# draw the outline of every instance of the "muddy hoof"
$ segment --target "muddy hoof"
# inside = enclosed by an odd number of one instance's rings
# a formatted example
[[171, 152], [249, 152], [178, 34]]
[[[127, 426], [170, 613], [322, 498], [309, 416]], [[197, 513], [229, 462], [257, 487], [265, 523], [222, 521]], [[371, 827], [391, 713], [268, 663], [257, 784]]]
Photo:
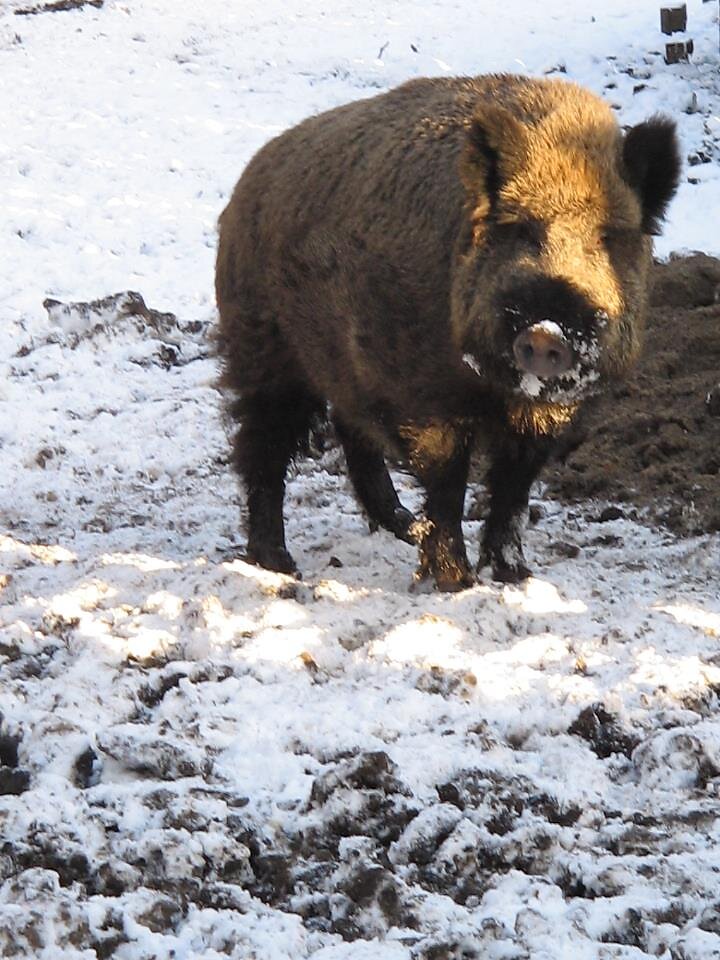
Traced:
[[300, 574], [294, 560], [287, 550], [283, 548], [259, 547], [248, 547], [245, 558], [248, 562], [271, 571], [291, 575], [301, 579]]
[[504, 583], [515, 584], [520, 583], [532, 576], [532, 571], [523, 564], [513, 566], [509, 566], [502, 564], [497, 565], [492, 565], [492, 574], [493, 580]]
[[415, 574], [415, 581], [421, 581], [429, 578], [433, 579], [437, 590], [444, 592], [458, 592], [474, 585], [475, 578], [467, 560], [465, 546], [461, 531], [454, 533], [438, 527], [428, 519], [413, 522], [411, 529], [412, 534], [419, 546], [420, 560], [419, 567]]
[[432, 564], [422, 562], [414, 574], [415, 592], [426, 592], [433, 587], [440, 592], [459, 592], [475, 585], [476, 579], [469, 566], [458, 563], [451, 566], [444, 564], [441, 569], [434, 569]]
[[470, 571], [455, 579], [450, 579], [446, 577], [436, 577], [435, 582], [437, 591], [446, 592], [450, 593], [457, 592], [474, 587], [476, 580], [472, 573]]
[[396, 508], [391, 517], [381, 520], [374, 518], [368, 518], [368, 524], [371, 534], [381, 528], [385, 529], [394, 534], [396, 538], [408, 543], [415, 545], [418, 539], [411, 534], [411, 529], [416, 520], [415, 516], [408, 510], [403, 507]]
[[416, 544], [416, 540], [411, 533], [411, 528], [415, 524], [416, 520], [415, 516], [403, 506], [395, 510], [393, 520], [390, 529], [398, 539], [410, 544]]
[[531, 576], [532, 572], [526, 565], [521, 550], [513, 550], [514, 556], [512, 560], [507, 559], [502, 550], [485, 547], [481, 553], [477, 568], [478, 575], [486, 566], [491, 568], [493, 580], [504, 583], [516, 584], [522, 582]]

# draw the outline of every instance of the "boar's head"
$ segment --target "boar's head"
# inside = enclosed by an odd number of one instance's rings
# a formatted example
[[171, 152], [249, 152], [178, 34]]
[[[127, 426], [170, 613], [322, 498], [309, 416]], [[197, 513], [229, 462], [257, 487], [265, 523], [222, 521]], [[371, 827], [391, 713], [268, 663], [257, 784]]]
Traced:
[[573, 405], [609, 378], [623, 374], [637, 357], [643, 332], [652, 241], [677, 186], [680, 166], [673, 122], [659, 116], [622, 133], [610, 109], [598, 98], [574, 85], [555, 81], [535, 81], [514, 104], [496, 100], [475, 110], [461, 162], [461, 175], [466, 192], [466, 232], [456, 253], [452, 298], [453, 328], [468, 363], [515, 404]]

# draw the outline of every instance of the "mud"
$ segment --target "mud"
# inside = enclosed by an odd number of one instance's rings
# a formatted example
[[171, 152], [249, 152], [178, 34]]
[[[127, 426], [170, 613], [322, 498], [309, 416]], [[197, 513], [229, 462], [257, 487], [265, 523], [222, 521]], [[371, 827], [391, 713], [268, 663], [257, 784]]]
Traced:
[[[544, 473], [549, 495], [572, 501], [593, 499], [611, 502], [630, 512], [633, 505], [642, 509], [644, 516], [682, 535], [720, 531], [720, 260], [697, 254], [656, 265], [644, 353], [635, 373], [589, 410], [563, 462]], [[572, 449], [582, 437], [582, 444]]]

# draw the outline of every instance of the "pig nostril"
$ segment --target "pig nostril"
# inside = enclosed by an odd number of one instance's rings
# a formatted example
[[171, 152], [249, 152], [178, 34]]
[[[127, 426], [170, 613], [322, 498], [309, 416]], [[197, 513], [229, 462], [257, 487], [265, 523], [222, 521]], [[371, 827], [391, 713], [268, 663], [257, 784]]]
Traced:
[[544, 378], [559, 376], [569, 370], [573, 362], [573, 350], [562, 336], [538, 324], [527, 328], [517, 335], [513, 343], [513, 353], [519, 370]]

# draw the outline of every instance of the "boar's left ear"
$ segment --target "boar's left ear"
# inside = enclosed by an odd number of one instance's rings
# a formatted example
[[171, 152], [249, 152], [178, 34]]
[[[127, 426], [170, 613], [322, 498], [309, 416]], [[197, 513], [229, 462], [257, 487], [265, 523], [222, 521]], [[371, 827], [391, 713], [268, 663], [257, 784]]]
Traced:
[[647, 234], [659, 234], [661, 221], [664, 217], [666, 209], [678, 186], [681, 166], [675, 123], [667, 117], [656, 116], [631, 128], [624, 137], [623, 156], [628, 183], [638, 192], [642, 207], [642, 230]]
[[460, 170], [462, 181], [471, 194], [494, 198], [504, 180], [511, 176], [521, 163], [526, 151], [526, 134], [523, 125], [510, 111], [492, 104], [486, 104], [477, 108], [470, 125], [461, 160]]

